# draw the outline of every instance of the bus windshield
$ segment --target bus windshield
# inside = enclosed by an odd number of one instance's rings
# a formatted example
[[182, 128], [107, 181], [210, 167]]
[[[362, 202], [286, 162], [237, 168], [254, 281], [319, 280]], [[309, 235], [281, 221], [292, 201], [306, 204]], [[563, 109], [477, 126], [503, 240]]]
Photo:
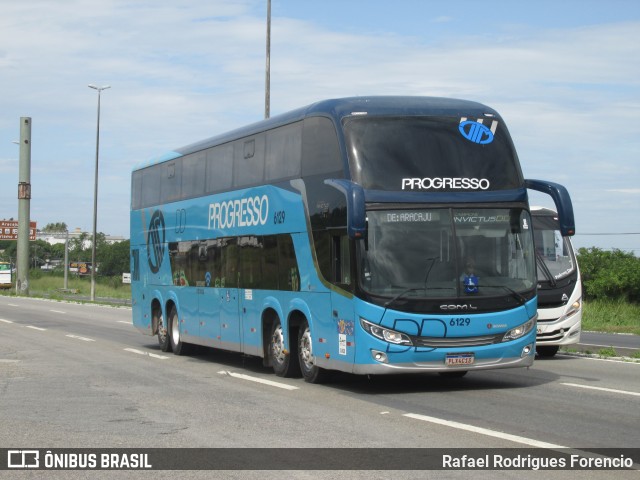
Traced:
[[[389, 190], [426, 190], [439, 191], [480, 190], [501, 190], [518, 188], [523, 179], [518, 165], [517, 157], [506, 128], [488, 117], [483, 122], [495, 132], [490, 143], [480, 144], [467, 139], [460, 133], [464, 126], [461, 117], [418, 116], [388, 117], [362, 116], [348, 120], [344, 127], [352, 178], [366, 189]], [[406, 180], [414, 178], [424, 179], [419, 189], [415, 183], [409, 185]]]
[[531, 292], [535, 285], [535, 268], [531, 220], [526, 210], [519, 208], [444, 208], [440, 209], [372, 210], [367, 212], [368, 232], [366, 247], [359, 249], [360, 280], [363, 290], [373, 295], [392, 298], [396, 295], [453, 299], [486, 296], [501, 296]]
[[571, 245], [569, 239], [561, 235], [557, 218], [553, 216], [547, 216], [537, 215], [533, 217], [536, 252], [538, 263], [538, 270], [537, 274], [539, 282], [552, 282], [563, 279], [573, 273], [576, 269], [576, 263]]

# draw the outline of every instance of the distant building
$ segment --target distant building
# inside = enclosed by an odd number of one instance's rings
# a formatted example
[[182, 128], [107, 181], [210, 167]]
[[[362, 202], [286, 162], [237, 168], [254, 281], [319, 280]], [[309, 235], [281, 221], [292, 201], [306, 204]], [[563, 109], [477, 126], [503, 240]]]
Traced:
[[[42, 232], [38, 231], [36, 234], [36, 239], [44, 241], [52, 245], [65, 243], [66, 233], [62, 232]], [[84, 233], [86, 237], [83, 243], [83, 249], [87, 249], [91, 247], [92, 243], [92, 233], [84, 232], [79, 228], [77, 228], [73, 231], [69, 231], [68, 236], [69, 240], [81, 237]], [[112, 244], [128, 240], [121, 236], [117, 236], [105, 235], [105, 240], [108, 244]]]

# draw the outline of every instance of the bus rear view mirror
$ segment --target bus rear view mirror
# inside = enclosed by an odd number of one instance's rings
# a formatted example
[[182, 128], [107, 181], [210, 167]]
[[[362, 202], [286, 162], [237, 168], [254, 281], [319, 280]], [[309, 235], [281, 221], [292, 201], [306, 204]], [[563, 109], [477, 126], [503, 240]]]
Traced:
[[575, 233], [575, 224], [573, 208], [570, 196], [566, 188], [559, 184], [553, 182], [530, 179], [525, 181], [525, 187], [534, 190], [550, 195], [555, 203], [562, 236], [573, 236]]
[[364, 189], [360, 185], [348, 180], [342, 179], [326, 179], [324, 183], [342, 192], [346, 196], [347, 214], [347, 230], [350, 238], [358, 239], [366, 237], [366, 222]]

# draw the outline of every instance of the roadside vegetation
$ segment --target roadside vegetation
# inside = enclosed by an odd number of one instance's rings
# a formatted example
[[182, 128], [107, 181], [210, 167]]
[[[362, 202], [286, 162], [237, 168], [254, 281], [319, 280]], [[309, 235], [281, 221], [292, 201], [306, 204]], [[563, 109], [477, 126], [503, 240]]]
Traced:
[[[31, 296], [38, 296], [56, 299], [76, 299], [80, 301], [88, 301], [91, 288], [90, 275], [80, 275], [69, 271], [67, 290], [64, 289], [64, 271], [62, 265], [46, 269], [51, 265], [56, 265], [64, 259], [64, 243], [52, 245], [42, 240], [30, 241], [30, 262], [32, 266], [29, 275], [29, 292]], [[96, 259], [99, 266], [99, 271], [96, 277], [96, 300], [104, 304], [109, 299], [115, 299], [118, 304], [131, 298], [130, 285], [122, 283], [122, 272], [129, 272], [130, 240], [108, 244], [104, 233], [98, 233], [96, 240]], [[89, 234], [84, 233], [69, 240], [68, 261], [78, 263], [91, 262], [92, 253]], [[17, 241], [0, 241], [0, 259], [15, 264]], [[62, 235], [68, 230], [64, 222], [46, 225], [42, 231]], [[15, 295], [15, 289], [0, 291], [0, 294]]]
[[632, 254], [618, 250], [606, 251], [596, 248], [580, 248], [577, 255], [582, 278], [584, 306], [583, 317], [583, 330], [613, 333], [630, 333], [640, 335], [640, 258]]
[[594, 331], [608, 333], [629, 333], [640, 335], [640, 304], [632, 303], [622, 300], [599, 300], [585, 300], [583, 308], [582, 328], [586, 331]]
[[[60, 300], [64, 299], [69, 300], [87, 301], [90, 296], [91, 284], [90, 276], [79, 276], [72, 273], [68, 274], [67, 290], [64, 289], [64, 275], [62, 271], [44, 272], [38, 269], [31, 269], [29, 276], [29, 290], [30, 296], [43, 297]], [[109, 277], [96, 276], [96, 300], [100, 303], [108, 303], [109, 299], [115, 299], [117, 304], [121, 304], [129, 302], [131, 298], [131, 289], [129, 284], [122, 284], [122, 275]], [[9, 295], [15, 295], [15, 289], [0, 291], [0, 294]]]

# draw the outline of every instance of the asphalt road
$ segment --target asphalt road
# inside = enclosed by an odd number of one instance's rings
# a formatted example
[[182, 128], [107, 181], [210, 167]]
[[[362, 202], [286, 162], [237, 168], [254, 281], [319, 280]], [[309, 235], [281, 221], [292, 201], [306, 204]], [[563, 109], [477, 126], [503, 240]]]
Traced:
[[618, 355], [623, 356], [630, 356], [640, 351], [640, 336], [627, 334], [611, 334], [595, 332], [581, 332], [581, 338], [579, 344], [570, 346], [570, 348], [575, 348], [580, 351], [596, 353], [601, 349], [613, 347]]
[[[640, 447], [640, 364], [560, 355], [548, 360], [537, 360], [532, 368], [469, 373], [463, 379], [442, 379], [436, 374], [375, 377], [336, 374], [327, 385], [310, 385], [299, 379], [282, 379], [263, 367], [260, 359], [206, 349], [194, 356], [182, 357], [160, 352], [155, 338], [142, 335], [131, 326], [130, 309], [105, 307], [0, 296], [0, 448], [207, 447], [350, 448], [354, 447], [417, 448], [512, 448], [533, 447], [582, 449]], [[340, 472], [296, 471], [295, 478], [389, 478], [391, 472]], [[603, 471], [573, 472], [545, 472], [545, 478], [603, 478]], [[474, 478], [522, 478], [539, 472], [473, 472]], [[218, 478], [282, 478], [274, 473], [226, 472]], [[181, 472], [173, 473], [172, 478], [213, 478], [213, 472]], [[56, 478], [95, 478], [96, 472], [57, 472]], [[637, 478], [637, 472], [608, 472], [607, 478]], [[471, 472], [455, 472], [446, 472], [446, 478], [469, 478]], [[394, 478], [424, 478], [410, 472], [393, 472]], [[172, 472], [145, 472], [157, 478], [169, 478]], [[15, 473], [9, 478], [34, 478]]]

